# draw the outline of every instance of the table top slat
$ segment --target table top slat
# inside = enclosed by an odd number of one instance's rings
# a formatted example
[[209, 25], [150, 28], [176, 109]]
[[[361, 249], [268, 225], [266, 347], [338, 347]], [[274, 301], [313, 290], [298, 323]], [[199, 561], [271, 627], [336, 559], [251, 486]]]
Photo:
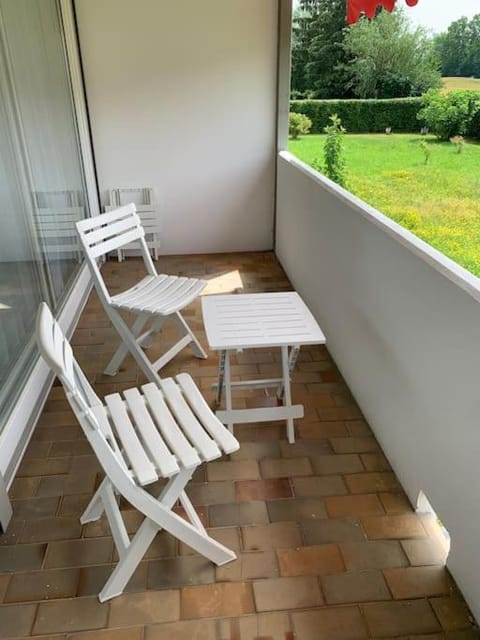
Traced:
[[203, 296], [202, 301], [202, 310], [208, 343], [212, 349], [230, 349], [270, 347], [293, 345], [324, 344], [326, 339], [312, 314], [299, 295], [295, 292], [222, 295]]

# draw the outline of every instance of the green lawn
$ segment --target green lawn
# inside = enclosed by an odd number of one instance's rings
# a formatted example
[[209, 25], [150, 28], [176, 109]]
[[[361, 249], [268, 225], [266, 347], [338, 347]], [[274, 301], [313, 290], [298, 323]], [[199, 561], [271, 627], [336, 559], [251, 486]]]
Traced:
[[[414, 134], [364, 135], [347, 134], [344, 139], [345, 154], [348, 176], [348, 189], [478, 276], [480, 276], [480, 145], [466, 144], [459, 155], [451, 143], [441, 143], [431, 136], [423, 138]], [[310, 165], [315, 158], [322, 160], [324, 135], [310, 135], [297, 140], [290, 140], [289, 151]], [[431, 153], [429, 163], [425, 166], [423, 151], [419, 146], [420, 140], [427, 140]]]

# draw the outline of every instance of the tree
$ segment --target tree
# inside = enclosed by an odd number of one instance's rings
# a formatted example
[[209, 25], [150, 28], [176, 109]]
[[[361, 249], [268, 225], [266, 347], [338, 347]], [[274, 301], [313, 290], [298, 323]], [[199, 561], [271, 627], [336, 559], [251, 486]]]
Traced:
[[424, 122], [435, 135], [441, 140], [448, 140], [455, 136], [463, 136], [469, 132], [473, 120], [480, 110], [480, 94], [476, 91], [453, 91], [445, 94], [437, 90], [430, 90], [422, 97], [423, 107], [418, 114], [418, 119]]
[[469, 62], [471, 66], [471, 74], [475, 77], [480, 77], [480, 14], [476, 14], [470, 21], [470, 33], [471, 37], [469, 51]]
[[351, 26], [346, 33], [344, 47], [352, 60], [349, 65], [351, 74], [351, 86], [355, 95], [361, 98], [390, 98], [420, 95], [429, 89], [440, 86], [441, 79], [438, 60], [434, 50], [433, 43], [424, 29], [420, 27], [413, 29], [404, 11], [396, 10], [392, 13], [382, 10], [373, 21], [363, 18], [355, 25]]
[[480, 14], [476, 14], [470, 21], [465, 17], [460, 18], [450, 24], [446, 33], [439, 34], [435, 40], [435, 46], [441, 62], [442, 75], [447, 76], [471, 76], [480, 77]]
[[350, 97], [353, 95], [348, 85], [349, 81], [347, 70], [348, 55], [343, 45], [345, 35], [347, 30], [345, 0], [301, 0], [294, 13], [292, 29], [292, 96], [297, 97], [330, 98]]
[[306, 80], [312, 88], [314, 97], [319, 98], [338, 98], [351, 97], [352, 93], [349, 86], [350, 79], [348, 69], [348, 64], [350, 56], [344, 45], [345, 36], [348, 30], [346, 23], [346, 7], [345, 0], [316, 0], [314, 10], [312, 28], [312, 36], [309, 48], [309, 60], [306, 67]]
[[291, 77], [291, 85], [292, 97], [306, 98], [311, 89], [306, 76], [306, 69], [309, 58], [309, 52], [308, 52], [312, 37], [312, 13], [304, 6], [300, 6], [295, 9], [292, 22], [292, 44]]

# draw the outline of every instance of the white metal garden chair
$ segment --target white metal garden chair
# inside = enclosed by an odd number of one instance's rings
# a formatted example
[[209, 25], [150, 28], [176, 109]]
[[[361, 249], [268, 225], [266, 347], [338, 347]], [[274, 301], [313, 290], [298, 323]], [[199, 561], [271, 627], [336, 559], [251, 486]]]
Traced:
[[[157, 372], [185, 347], [191, 345], [195, 356], [202, 358], [208, 357], [179, 311], [195, 300], [206, 285], [206, 281], [199, 279], [173, 276], [157, 273], [145, 241], [145, 233], [134, 204], [129, 204], [103, 214], [79, 221], [76, 225], [99, 297], [112, 323], [120, 335], [122, 342], [104, 372], [108, 375], [115, 375], [129, 350], [150, 381], [160, 383], [160, 378]], [[118, 294], [111, 296], [106, 286], [96, 259], [133, 242], [137, 242], [141, 251], [147, 274], [143, 279], [132, 287]], [[175, 321], [182, 335], [179, 341], [153, 363], [142, 350], [150, 345], [153, 337], [160, 331], [165, 321], [170, 318]], [[137, 317], [130, 328], [120, 316], [121, 310], [132, 312]], [[149, 321], [151, 326], [143, 331]]]
[[[234, 553], [208, 535], [184, 489], [198, 465], [239, 449], [239, 442], [215, 417], [190, 376], [184, 373], [161, 381], [160, 386], [150, 383], [124, 391], [122, 396], [117, 393], [106, 396], [103, 404], [92, 388], [73, 356], [72, 350], [46, 304], [41, 303], [37, 316], [36, 337], [41, 354], [63, 385], [69, 402], [106, 475], [80, 519], [82, 523], [98, 520], [105, 511], [119, 555], [119, 562], [99, 595], [102, 602], [121, 594], [157, 532], [162, 528], [219, 566], [236, 558]], [[118, 493], [145, 515], [145, 520], [130, 541], [117, 502]], [[157, 500], [143, 487], [154, 483], [160, 478], [167, 478], [168, 482]], [[172, 510], [178, 498], [190, 521], [184, 519]]]

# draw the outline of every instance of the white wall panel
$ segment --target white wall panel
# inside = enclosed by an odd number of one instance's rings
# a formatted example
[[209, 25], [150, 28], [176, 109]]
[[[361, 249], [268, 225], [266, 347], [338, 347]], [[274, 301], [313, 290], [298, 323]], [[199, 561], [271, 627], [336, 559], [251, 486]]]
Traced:
[[283, 152], [279, 160], [277, 232], [276, 247], [279, 258], [293, 284], [311, 308], [325, 333], [328, 347], [414, 506], [423, 490], [453, 539], [447, 564], [478, 620], [480, 616], [480, 556], [477, 549], [480, 536], [480, 477], [478, 460], [480, 449], [480, 403], [479, 382], [480, 344], [480, 281], [399, 226], [287, 154]]
[[103, 204], [108, 189], [113, 187], [152, 186], [156, 191], [162, 217], [164, 253], [177, 253], [272, 249], [275, 156], [277, 9], [277, 0], [205, 0], [201, 2], [145, 0], [75, 0], [96, 162]]

